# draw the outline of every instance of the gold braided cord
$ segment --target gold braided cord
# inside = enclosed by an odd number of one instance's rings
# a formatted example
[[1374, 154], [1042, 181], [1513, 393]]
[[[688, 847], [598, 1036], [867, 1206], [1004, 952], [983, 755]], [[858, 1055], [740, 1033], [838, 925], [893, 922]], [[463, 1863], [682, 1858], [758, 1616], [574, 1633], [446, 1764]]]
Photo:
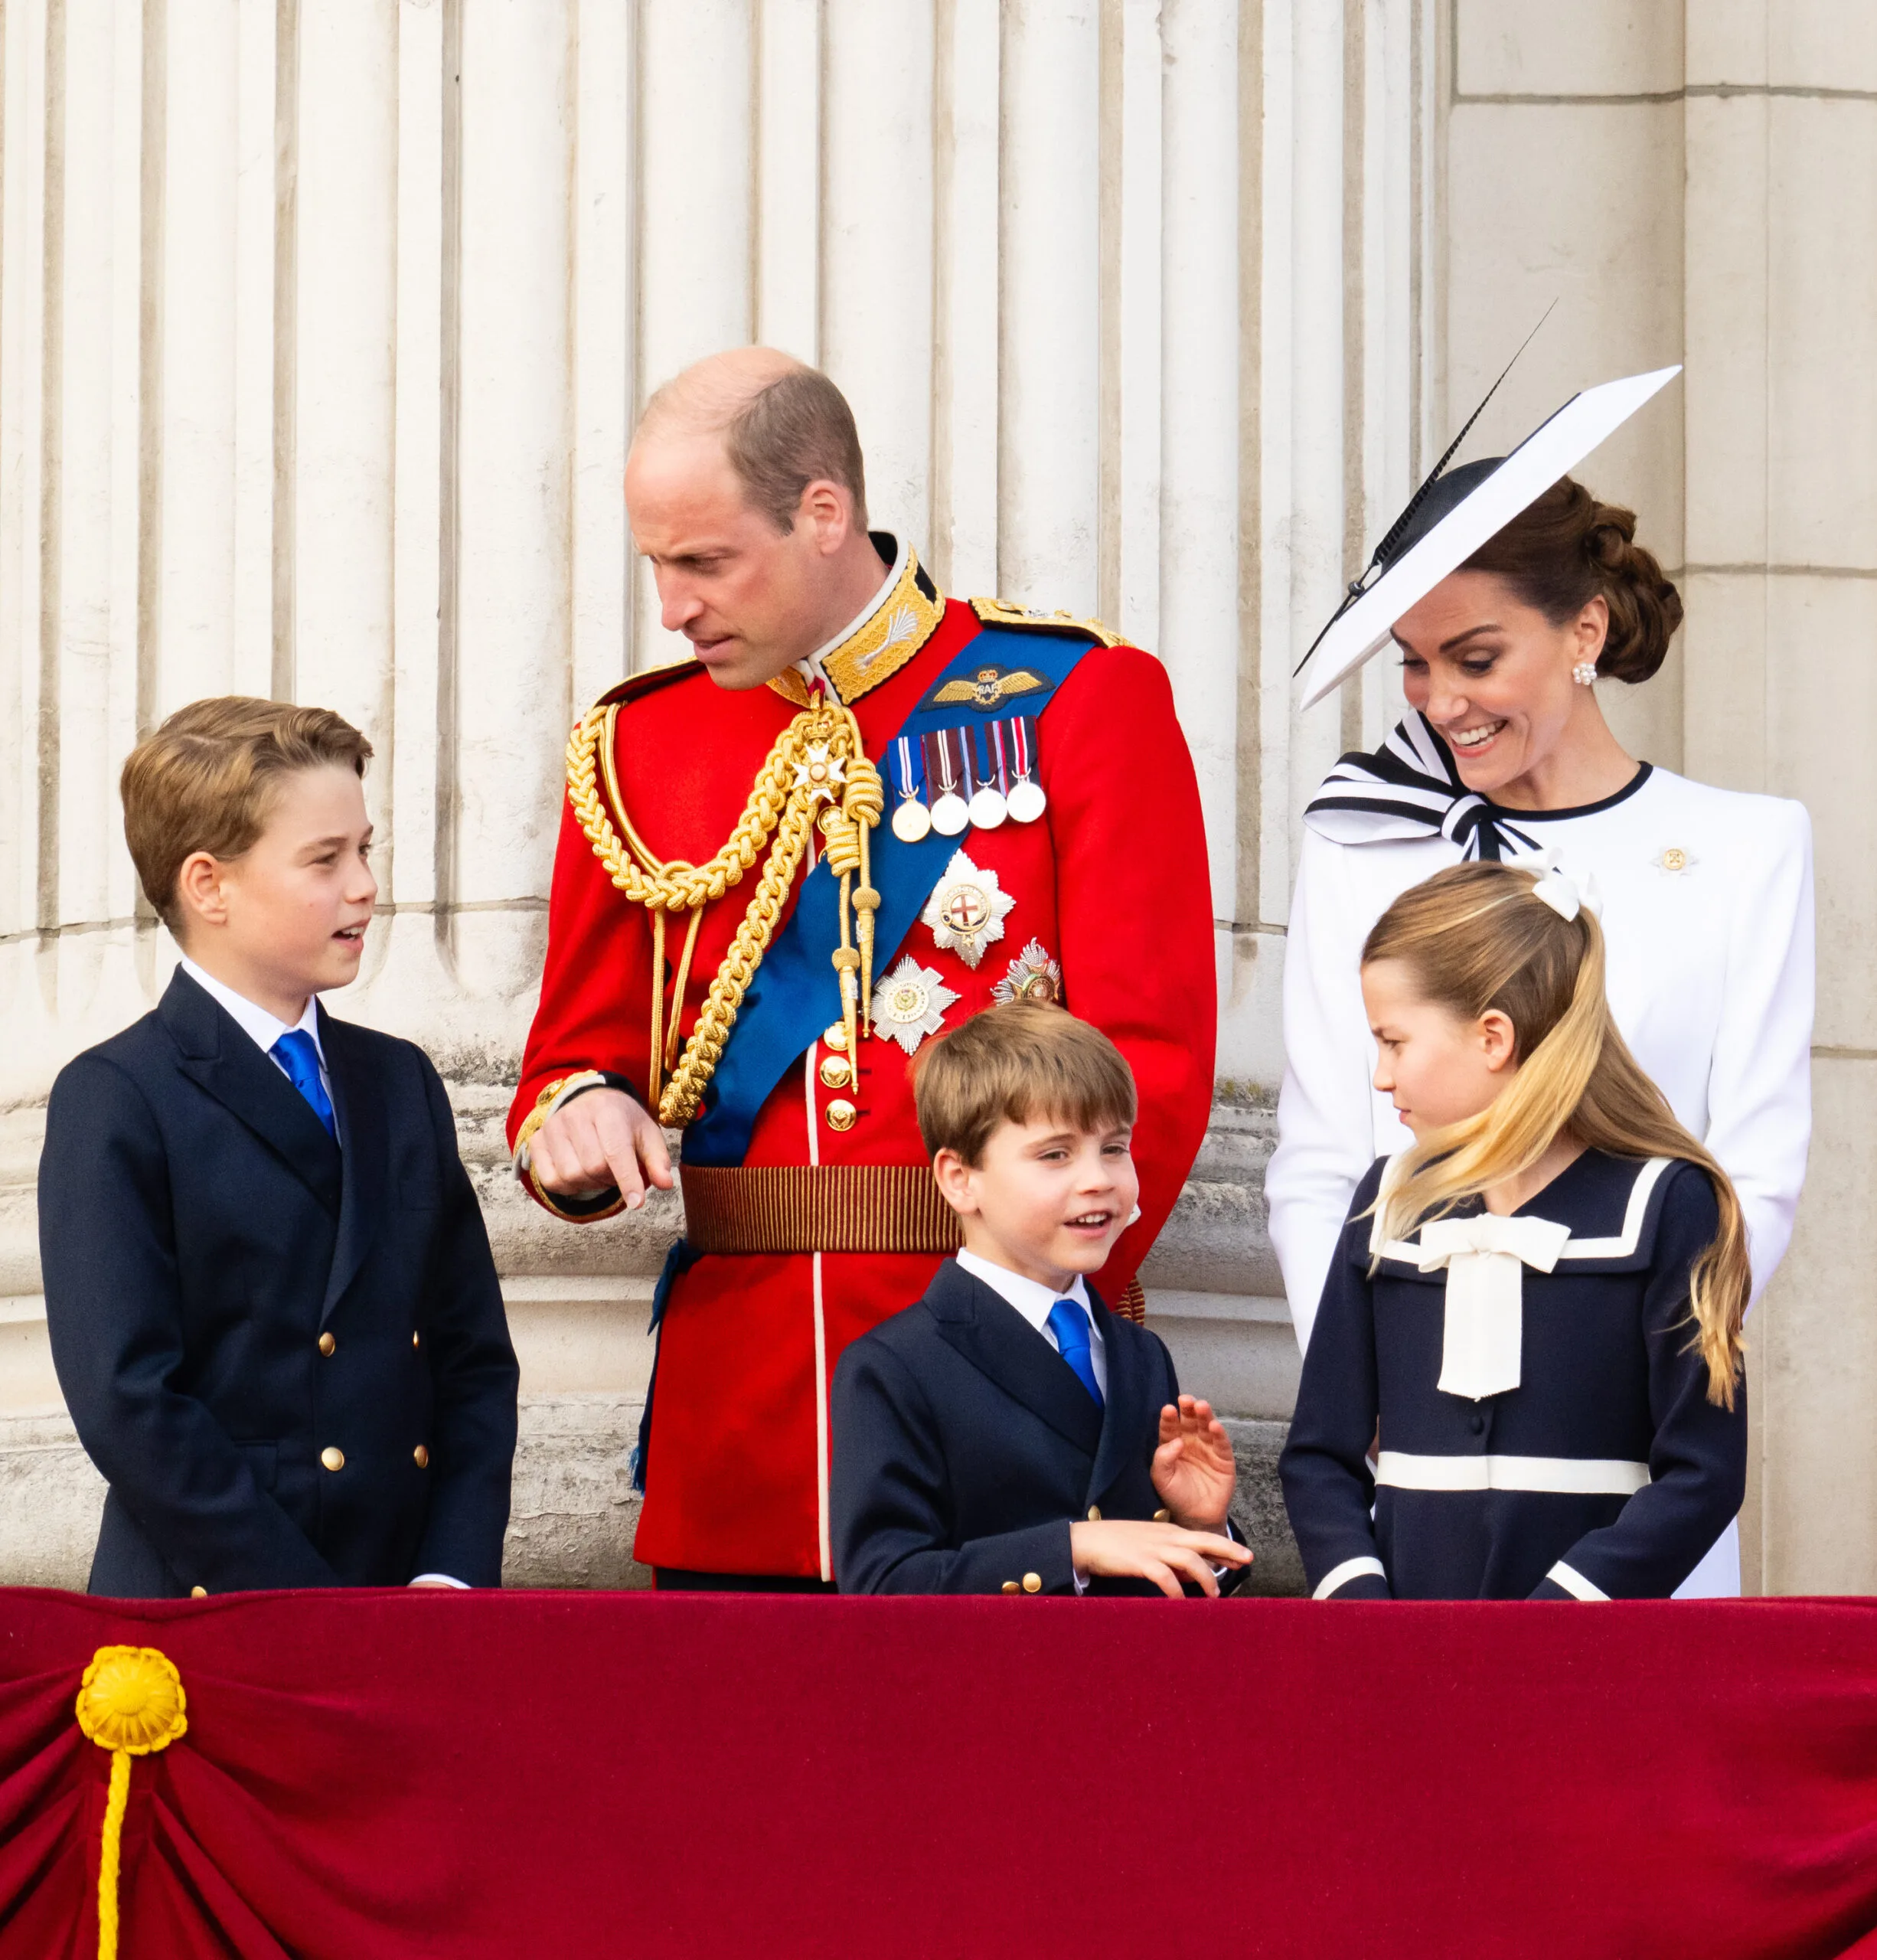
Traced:
[[[851, 1044], [863, 998], [854, 969], [864, 967], [870, 985], [874, 894], [867, 880], [867, 831], [878, 822], [886, 801], [878, 771], [865, 755], [859, 724], [844, 706], [818, 697], [779, 737], [757, 776], [743, 814], [725, 845], [703, 864], [657, 859], [638, 837], [625, 811], [612, 760], [616, 706], [599, 704], [574, 727], [567, 749], [568, 799], [576, 819], [615, 888], [654, 913], [655, 962], [651, 1083], [661, 1124], [681, 1129], [692, 1121], [733, 1027], [743, 997], [771, 939], [819, 816], [834, 870], [841, 876], [841, 946], [834, 952]], [[769, 852], [756, 889], [662, 1092], [658, 1079], [676, 1037], [700, 908], [740, 881], [767, 845]], [[690, 914], [668, 1035], [663, 1027], [663, 920], [674, 910]], [[602, 743], [607, 792], [630, 844], [616, 831], [598, 782]], [[850, 916], [858, 906], [862, 951], [850, 948]], [[821, 764], [839, 765], [840, 801], [830, 801], [836, 778]], [[857, 871], [863, 885], [854, 893], [851, 878]]]
[[676, 860], [642, 869], [622, 844], [601, 802], [596, 781], [596, 755], [602, 730], [609, 731], [615, 710], [604, 703], [589, 712], [572, 733], [567, 750], [568, 795], [575, 815], [615, 885], [635, 903], [684, 911], [719, 897], [753, 866], [760, 849], [775, 829], [790, 795], [798, 747], [805, 746], [798, 731], [805, 720], [831, 718], [811, 709], [798, 716], [778, 738], [756, 780], [748, 805], [727, 843], [710, 860], [700, 865]]
[[708, 991], [695, 1025], [659, 1103], [659, 1121], [668, 1127], [685, 1128], [694, 1117], [735, 1024], [744, 994], [767, 947], [807, 845], [812, 818], [812, 804], [792, 798], [782, 815], [776, 839], [748, 910]]

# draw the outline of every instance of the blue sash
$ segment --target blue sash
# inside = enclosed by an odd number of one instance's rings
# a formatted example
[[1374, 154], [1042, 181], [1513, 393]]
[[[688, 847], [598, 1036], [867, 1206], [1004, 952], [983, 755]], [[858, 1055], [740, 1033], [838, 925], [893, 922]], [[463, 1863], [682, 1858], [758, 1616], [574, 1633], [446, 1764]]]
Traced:
[[[684, 1161], [702, 1165], [733, 1166], [742, 1163], [759, 1109], [783, 1075], [824, 1029], [842, 1018], [839, 982], [829, 956], [839, 944], [839, 881], [823, 859], [802, 882], [794, 913], [770, 945], [744, 997], [736, 1024], [682, 1148]], [[896, 735], [915, 737], [1017, 712], [1037, 714], [1094, 642], [1065, 635], [990, 628], [981, 629], [935, 680]], [[894, 959], [953, 854], [966, 840], [932, 833], [914, 845], [903, 843], [884, 822], [870, 834], [870, 872], [882, 902], [875, 916], [875, 982]], [[967, 702], [936, 707], [927, 704], [947, 681], [968, 675], [987, 663], [1027, 668], [1048, 683], [990, 710]], [[889, 814], [895, 798], [889, 780]]]

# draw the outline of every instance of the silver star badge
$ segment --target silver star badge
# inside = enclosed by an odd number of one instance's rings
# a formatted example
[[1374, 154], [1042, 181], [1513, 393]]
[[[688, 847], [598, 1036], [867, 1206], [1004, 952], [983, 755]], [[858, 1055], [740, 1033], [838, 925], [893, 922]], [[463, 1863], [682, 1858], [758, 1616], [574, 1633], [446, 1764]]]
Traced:
[[974, 969], [979, 964], [985, 946], [1004, 937], [1004, 920], [1015, 903], [1014, 897], [1001, 891], [997, 873], [978, 868], [963, 850], [956, 852], [922, 915], [922, 922], [931, 929], [938, 949], [955, 952], [967, 966]]
[[944, 985], [939, 975], [908, 954], [877, 985], [872, 1001], [872, 1021], [876, 1034], [898, 1043], [910, 1057], [924, 1038], [940, 1031], [945, 1011], [961, 997]]
[[992, 988], [992, 998], [1002, 1005], [1021, 1001], [1056, 1004], [1062, 998], [1062, 975], [1059, 963], [1051, 957], [1039, 940], [1032, 938], [1019, 956], [1010, 962], [1006, 976]]

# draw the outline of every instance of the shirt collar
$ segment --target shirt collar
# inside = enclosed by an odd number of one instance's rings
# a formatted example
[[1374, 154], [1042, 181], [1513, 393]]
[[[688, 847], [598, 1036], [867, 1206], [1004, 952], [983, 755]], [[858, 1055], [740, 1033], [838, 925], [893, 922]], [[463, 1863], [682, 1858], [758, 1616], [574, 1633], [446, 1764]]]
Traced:
[[1089, 1313], [1091, 1304], [1082, 1276], [1076, 1275], [1067, 1291], [1059, 1294], [1036, 1281], [995, 1263], [967, 1250], [960, 1250], [955, 1256], [960, 1267], [992, 1289], [1040, 1333], [1046, 1326], [1051, 1308], [1059, 1299], [1072, 1299]]
[[944, 618], [945, 604], [909, 544], [886, 532], [871, 532], [869, 537], [879, 555], [891, 566], [881, 585], [859, 613], [838, 633], [769, 684], [798, 705], [806, 703], [810, 688], [818, 685], [843, 703], [850, 703], [896, 673], [925, 645]]
[[[182, 968], [204, 991], [207, 992], [265, 1053], [269, 1053], [280, 1037], [294, 1029], [269, 1011], [235, 991], [184, 955], [180, 962]], [[317, 995], [309, 994], [305, 1010], [296, 1027], [311, 1034], [323, 1066], [325, 1057], [318, 1028]]]

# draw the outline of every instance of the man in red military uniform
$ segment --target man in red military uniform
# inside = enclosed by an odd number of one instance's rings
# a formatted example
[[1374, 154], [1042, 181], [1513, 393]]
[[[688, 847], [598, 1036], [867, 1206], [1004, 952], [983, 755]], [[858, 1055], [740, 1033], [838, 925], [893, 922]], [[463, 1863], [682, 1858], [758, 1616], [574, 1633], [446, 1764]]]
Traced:
[[655, 395], [637, 434], [625, 482], [635, 544], [653, 563], [666, 626], [689, 637], [697, 657], [612, 689], [575, 729], [552, 893], [546, 971], [508, 1134], [530, 1193], [560, 1217], [604, 1217], [672, 1181], [661, 1126], [681, 1129], [687, 1226], [654, 1303], [659, 1345], [639, 1461], [645, 1496], [635, 1550], [664, 1585], [821, 1586], [829, 1581], [828, 1387], [846, 1343], [920, 1296], [956, 1231], [933, 1186], [917, 1129], [908, 1069], [922, 1040], [1004, 999], [1050, 996], [1110, 1035], [1138, 1079], [1140, 1211], [1095, 1283], [1120, 1310], [1139, 1312], [1137, 1268], [1173, 1206], [1203, 1136], [1211, 1096], [1216, 1006], [1209, 893], [1198, 789], [1162, 668], [1093, 624], [941, 597], [907, 545], [867, 530], [861, 452], [847, 403], [824, 375], [755, 348], [703, 361]]

